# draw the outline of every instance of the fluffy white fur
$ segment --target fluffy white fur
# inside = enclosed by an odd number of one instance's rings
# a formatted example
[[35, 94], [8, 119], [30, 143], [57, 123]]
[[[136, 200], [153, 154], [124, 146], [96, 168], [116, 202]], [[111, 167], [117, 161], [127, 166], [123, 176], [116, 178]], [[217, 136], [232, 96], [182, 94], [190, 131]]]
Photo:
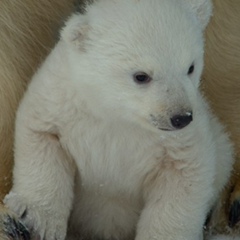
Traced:
[[[69, 227], [67, 239], [83, 239], [153, 240], [202, 240], [202, 228], [207, 213], [225, 184], [230, 174], [232, 161], [232, 148], [228, 138], [218, 121], [211, 113], [198, 88], [203, 65], [203, 31], [210, 16], [211, 2], [204, 0], [194, 0], [190, 8], [187, 0], [101, 0], [88, 7], [85, 15], [73, 15], [66, 23], [61, 39], [33, 79], [18, 111], [16, 125], [14, 184], [12, 191], [5, 199], [7, 206], [16, 212], [31, 229], [43, 239], [66, 239], [68, 219]], [[170, 120], [173, 116], [193, 112], [193, 121], [186, 127], [180, 130], [175, 129]], [[149, 83], [139, 84], [132, 79], [135, 72], [146, 72], [152, 79]], [[194, 63], [195, 68], [193, 74], [188, 74], [188, 69]]]

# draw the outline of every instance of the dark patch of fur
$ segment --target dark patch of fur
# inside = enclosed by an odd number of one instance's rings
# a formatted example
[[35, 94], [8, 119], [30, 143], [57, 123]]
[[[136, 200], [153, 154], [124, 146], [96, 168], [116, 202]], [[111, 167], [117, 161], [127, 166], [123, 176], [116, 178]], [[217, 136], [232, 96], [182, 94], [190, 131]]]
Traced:
[[6, 233], [10, 238], [10, 239], [17, 240], [30, 240], [30, 234], [27, 228], [21, 222], [16, 220], [13, 218], [9, 216], [7, 216], [4, 221], [4, 229]]

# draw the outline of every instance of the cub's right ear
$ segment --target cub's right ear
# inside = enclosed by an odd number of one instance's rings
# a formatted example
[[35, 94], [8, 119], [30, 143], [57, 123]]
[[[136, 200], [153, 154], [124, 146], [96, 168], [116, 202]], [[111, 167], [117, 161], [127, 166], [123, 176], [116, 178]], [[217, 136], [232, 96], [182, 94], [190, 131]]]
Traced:
[[74, 47], [77, 49], [84, 49], [85, 43], [90, 26], [87, 24], [87, 17], [86, 15], [78, 14], [73, 14], [65, 23], [65, 25], [62, 30], [61, 33], [61, 39], [68, 44], [72, 45]]
[[208, 23], [212, 14], [212, 9], [213, 7], [212, 0], [183, 0], [185, 1], [187, 5], [194, 14], [196, 14], [197, 18], [199, 21], [200, 25], [202, 29], [203, 30], [204, 30]]

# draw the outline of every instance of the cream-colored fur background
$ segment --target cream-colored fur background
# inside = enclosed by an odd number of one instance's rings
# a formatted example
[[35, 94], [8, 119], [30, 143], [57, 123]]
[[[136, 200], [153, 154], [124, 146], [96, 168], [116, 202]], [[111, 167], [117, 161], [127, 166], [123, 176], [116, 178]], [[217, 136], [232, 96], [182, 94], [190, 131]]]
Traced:
[[[72, 8], [73, 0], [54, 0], [50, 1], [42, 0], [34, 1], [30, 0], [16, 1], [2, 0], [0, 6], [0, 107], [0, 189], [1, 199], [9, 191], [11, 184], [12, 152], [14, 117], [16, 108], [25, 88], [26, 84], [39, 64], [46, 55], [55, 42], [56, 36], [56, 31], [63, 17], [69, 13]], [[234, 172], [231, 179], [231, 185], [223, 194], [223, 202], [226, 204], [221, 208], [220, 215], [222, 216], [216, 218], [217, 230], [223, 232], [228, 221], [229, 207], [234, 200], [239, 199], [239, 174], [240, 164], [238, 160], [240, 141], [240, 130], [239, 126], [240, 118], [240, 102], [235, 100], [240, 98], [240, 86], [239, 82], [240, 70], [240, 33], [239, 29], [240, 19], [240, 0], [214, 0], [214, 15], [207, 30], [205, 68], [203, 76], [203, 89], [210, 101], [212, 106], [216, 113], [227, 126], [236, 145], [236, 149], [238, 154]], [[6, 210], [0, 205], [0, 225], [6, 215]], [[6, 235], [1, 231], [0, 233], [1, 239], [7, 239]], [[234, 191], [230, 194], [233, 185]], [[0, 227], [3, 231], [5, 227]]]

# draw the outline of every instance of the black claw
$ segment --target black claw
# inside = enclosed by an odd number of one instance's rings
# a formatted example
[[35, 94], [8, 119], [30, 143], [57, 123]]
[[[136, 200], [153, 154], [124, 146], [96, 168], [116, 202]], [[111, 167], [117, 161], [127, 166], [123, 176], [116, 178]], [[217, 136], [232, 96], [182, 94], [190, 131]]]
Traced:
[[235, 200], [231, 206], [229, 214], [229, 227], [233, 228], [240, 220], [240, 202], [239, 200]]
[[7, 216], [7, 217], [4, 222], [5, 230], [6, 234], [14, 240], [30, 240], [30, 234], [28, 230], [20, 221], [16, 221], [15, 219], [10, 217], [11, 216]]
[[213, 210], [211, 209], [208, 213], [206, 218], [205, 221], [204, 226], [206, 229], [209, 224], [212, 216], [212, 214]]
[[22, 219], [26, 218], [28, 211], [27, 213], [27, 208], [22, 214], [20, 218], [20, 219], [24, 220]]

